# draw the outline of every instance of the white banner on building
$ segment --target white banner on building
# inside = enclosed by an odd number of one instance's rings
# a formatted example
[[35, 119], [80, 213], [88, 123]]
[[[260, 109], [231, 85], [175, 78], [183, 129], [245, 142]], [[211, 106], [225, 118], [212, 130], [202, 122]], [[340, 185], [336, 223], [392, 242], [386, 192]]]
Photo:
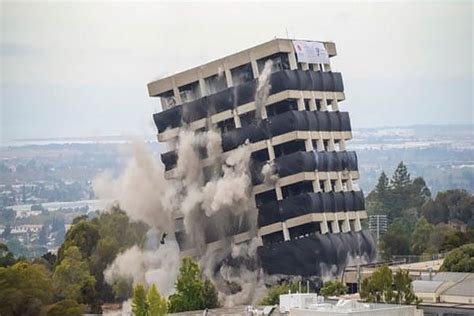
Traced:
[[319, 42], [307, 41], [298, 41], [294, 40], [293, 43], [297, 58], [297, 61], [302, 63], [323, 64], [329, 64], [329, 55], [323, 43]]

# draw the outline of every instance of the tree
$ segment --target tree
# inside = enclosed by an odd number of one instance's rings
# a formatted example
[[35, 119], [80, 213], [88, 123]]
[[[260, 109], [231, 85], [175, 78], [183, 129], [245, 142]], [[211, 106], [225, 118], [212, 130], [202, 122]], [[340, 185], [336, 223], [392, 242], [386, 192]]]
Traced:
[[202, 291], [203, 283], [200, 277], [200, 271], [196, 262], [189, 257], [186, 257], [182, 259], [178, 277], [175, 286], [176, 292], [169, 297], [170, 308], [169, 308], [172, 313], [204, 309], [204, 300]]
[[64, 244], [58, 249], [58, 258], [57, 262], [60, 263], [64, 257], [64, 253], [67, 248], [71, 246], [75, 246], [79, 249], [81, 254], [84, 259], [90, 257], [95, 248], [100, 237], [97, 225], [96, 225], [89, 221], [81, 220], [70, 228], [66, 234]]
[[77, 303], [75, 300], [67, 299], [68, 300], [63, 300], [56, 303], [49, 310], [47, 314], [49, 316], [61, 316], [65, 315], [72, 316], [78, 316], [83, 314], [87, 311], [87, 307], [86, 305]]
[[410, 228], [411, 222], [406, 218], [397, 218], [388, 228], [387, 232], [382, 236], [380, 244], [380, 248], [383, 258], [387, 260], [391, 259], [395, 255], [408, 255], [410, 252], [410, 235], [411, 231]]
[[52, 303], [53, 298], [52, 294], [52, 286], [51, 281], [48, 276], [48, 272], [44, 266], [35, 264], [30, 264], [26, 262], [19, 262], [12, 266], [5, 268], [0, 268], [0, 315], [37, 315], [41, 313], [42, 306]]
[[202, 291], [204, 303], [204, 307], [207, 308], [211, 309], [212, 308], [216, 308], [220, 306], [218, 298], [218, 294], [217, 290], [212, 282], [208, 279], [207, 278], [204, 282]]
[[363, 280], [360, 293], [360, 297], [364, 300], [371, 302], [385, 303], [408, 304], [419, 303], [419, 300], [414, 293], [412, 287], [411, 280], [407, 271], [400, 270], [396, 272], [394, 277], [391, 270], [386, 265], [373, 272], [371, 276]]
[[299, 287], [297, 283], [285, 283], [271, 287], [264, 297], [261, 300], [259, 304], [262, 305], [275, 305], [279, 304], [279, 296], [283, 294], [287, 294], [290, 292], [295, 293], [298, 291]]
[[90, 303], [83, 295], [84, 291], [89, 295], [94, 292], [95, 278], [90, 274], [87, 263], [82, 260], [80, 251], [77, 247], [71, 246], [65, 250], [63, 261], [56, 267], [52, 280], [55, 292], [58, 297], [62, 299], [70, 299], [75, 300], [81, 303]]
[[394, 289], [393, 303], [400, 304], [419, 304], [420, 301], [413, 291], [412, 284], [412, 280], [410, 279], [408, 270], [398, 270], [393, 277]]
[[422, 216], [417, 222], [415, 228], [411, 237], [411, 249], [413, 254], [420, 255], [425, 251], [428, 246], [428, 242], [431, 234], [434, 228], [433, 225], [429, 224], [427, 220]]
[[150, 288], [149, 289], [147, 300], [148, 302], [149, 316], [161, 316], [166, 315], [168, 309], [167, 302], [165, 298], [162, 298], [157, 289], [155, 284], [152, 284]]
[[462, 246], [451, 251], [448, 254], [445, 258], [441, 267], [440, 266], [440, 271], [459, 272], [465, 272], [474, 273], [474, 243], [470, 243]]
[[133, 315], [138, 316], [148, 316], [148, 308], [147, 297], [145, 289], [143, 285], [141, 284], [137, 284], [134, 288], [133, 292], [132, 303], [132, 311]]
[[431, 224], [446, 223], [455, 220], [465, 223], [474, 224], [474, 196], [463, 190], [449, 190], [447, 191], [438, 193], [435, 200], [423, 206], [422, 213]]
[[9, 250], [8, 246], [2, 243], [0, 243], [0, 267], [7, 267], [12, 265], [16, 263], [16, 260], [13, 253], [9, 251]]
[[410, 175], [408, 172], [407, 167], [403, 164], [402, 160], [397, 167], [390, 181], [390, 199], [388, 204], [389, 208], [389, 212], [388, 217], [392, 220], [400, 216], [400, 212], [410, 206], [410, 199], [408, 199], [409, 192], [411, 183]]
[[347, 286], [342, 283], [342, 282], [335, 280], [331, 280], [329, 281], [324, 283], [324, 284], [320, 291], [320, 294], [325, 297], [332, 296], [339, 296], [347, 293]]
[[393, 291], [392, 286], [393, 280], [392, 271], [388, 267], [384, 266], [376, 270], [375, 270], [371, 276], [363, 280], [361, 287], [360, 295], [361, 299], [365, 300], [369, 302], [384, 302], [388, 303], [392, 301], [393, 295]]

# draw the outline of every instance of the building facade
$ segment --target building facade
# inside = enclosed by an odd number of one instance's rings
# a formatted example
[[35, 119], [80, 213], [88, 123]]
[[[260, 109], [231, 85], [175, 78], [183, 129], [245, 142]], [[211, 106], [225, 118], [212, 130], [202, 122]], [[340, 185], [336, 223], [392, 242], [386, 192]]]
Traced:
[[[148, 84], [149, 96], [160, 98], [163, 111], [153, 115], [160, 142], [174, 142], [183, 126], [195, 132], [204, 131], [212, 126], [221, 132], [223, 156], [246, 144], [251, 151], [252, 194], [257, 211], [257, 232], [235, 231], [231, 237], [236, 244], [248, 241], [256, 236], [262, 240], [257, 254], [266, 273], [274, 274], [310, 276], [323, 274], [324, 267], [337, 266], [338, 272], [352, 258], [364, 258], [365, 262], [375, 258], [375, 247], [371, 235], [362, 229], [362, 221], [367, 219], [363, 193], [356, 184], [359, 177], [356, 152], [346, 150], [346, 143], [352, 136], [349, 114], [341, 109], [345, 97], [341, 73], [332, 71], [330, 59], [336, 55], [335, 43], [329, 42], [299, 41], [286, 39], [275, 39], [257, 46]], [[173, 150], [161, 155], [165, 168], [165, 177], [169, 179], [176, 177], [177, 153]], [[268, 95], [262, 105], [257, 95], [259, 79], [266, 67], [270, 72], [268, 79]], [[266, 181], [262, 175], [262, 168], [270, 163], [275, 174], [275, 181]], [[219, 240], [207, 240], [209, 247], [219, 247]], [[193, 256], [193, 250], [183, 246], [181, 250]], [[182, 240], [181, 231], [176, 231], [178, 241]], [[203, 167], [208, 162], [203, 154]], [[176, 221], [181, 220], [176, 213]]]

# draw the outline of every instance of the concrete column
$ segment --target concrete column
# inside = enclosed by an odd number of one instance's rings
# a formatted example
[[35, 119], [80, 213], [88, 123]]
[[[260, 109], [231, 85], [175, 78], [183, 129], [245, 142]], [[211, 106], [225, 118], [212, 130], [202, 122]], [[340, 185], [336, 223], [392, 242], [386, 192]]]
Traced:
[[269, 160], [273, 160], [275, 159], [275, 155], [274, 150], [271, 139], [267, 139], [269, 140], [266, 140], [266, 143], [269, 156]]
[[332, 191], [331, 182], [329, 175], [329, 174], [328, 172], [327, 178], [328, 179], [324, 180], [324, 190], [325, 192], [329, 192]]
[[173, 91], [175, 98], [176, 101], [176, 105], [182, 104], [182, 103], [178, 87], [176, 85], [174, 77], [172, 80], [173, 87]]
[[329, 232], [328, 223], [325, 212], [322, 213], [323, 217], [323, 220], [320, 225], [321, 229], [321, 234], [325, 234]]
[[312, 64], [313, 70], [314, 71], [321, 71], [321, 65], [319, 64]]
[[337, 215], [335, 220], [331, 222], [332, 232], [335, 233], [339, 233], [340, 231], [339, 224], [337, 219]]
[[291, 70], [296, 70], [298, 68], [297, 63], [296, 57], [294, 52], [289, 52], [288, 55], [289, 65]]
[[319, 138], [317, 140], [317, 150], [318, 152], [325, 151], [324, 140], [322, 136], [321, 132], [319, 132]]
[[289, 231], [285, 222], [282, 222], [282, 231], [284, 236], [284, 240], [287, 241], [291, 240], [290, 239], [290, 236]]
[[321, 192], [321, 188], [318, 177], [317, 179], [312, 181], [313, 191], [316, 192]]
[[227, 64], [224, 64], [224, 72], [226, 79], [227, 87], [231, 87], [233, 86], [232, 75], [230, 69], [229, 69]]
[[264, 105], [261, 109], [261, 115], [262, 119], [267, 119], [268, 117], [266, 109], [266, 105]]
[[331, 71], [331, 65], [329, 64], [324, 64], [324, 72], [328, 72]]
[[302, 63], [302, 70], [307, 71], [305, 70], [309, 70], [309, 66], [308, 63]]
[[345, 212], [346, 218], [343, 223], [342, 232], [347, 232], [351, 231], [350, 222], [347, 212], [346, 214]]
[[303, 94], [304, 93], [300, 92], [300, 98], [297, 99], [297, 103], [298, 111], [303, 111], [305, 110], [305, 106], [304, 101]]
[[259, 77], [258, 65], [257, 64], [256, 60], [252, 57], [251, 61], [251, 65], [254, 78], [255, 79]]
[[343, 189], [341, 176], [341, 172], [337, 172], [338, 176], [338, 179], [336, 179], [336, 183], [335, 188], [336, 192], [341, 192]]
[[328, 110], [327, 105], [327, 101], [325, 97], [322, 99], [321, 100], [321, 111], [326, 111]]
[[339, 151], [346, 151], [346, 145], [345, 140], [341, 138], [339, 141]]
[[330, 135], [330, 139], [328, 141], [328, 146], [327, 151], [331, 151], [331, 152], [335, 151], [335, 147], [334, 140], [333, 132], [331, 130]]
[[276, 197], [277, 195], [277, 200], [283, 200], [283, 196], [281, 187], [278, 183], [275, 185]]
[[232, 114], [233, 114], [234, 121], [236, 128], [238, 128], [242, 127], [240, 118], [236, 110], [234, 110], [236, 109], [232, 110]]
[[308, 153], [309, 152], [314, 150], [311, 138], [307, 139], [305, 141], [305, 149]]
[[354, 225], [355, 231], [361, 231], [362, 229], [360, 217], [357, 211], [356, 213], [356, 219], [354, 221]]
[[354, 191], [354, 188], [351, 176], [350, 177], [350, 173], [349, 172], [349, 177], [347, 181], [346, 180], [347, 190], [350, 191]]
[[201, 97], [204, 96], [208, 95], [208, 93], [204, 79], [201, 76], [199, 79], [199, 83], [201, 95]]
[[336, 93], [334, 93], [334, 96], [332, 100], [332, 110], [335, 111], [339, 111], [338, 101], [336, 95]]

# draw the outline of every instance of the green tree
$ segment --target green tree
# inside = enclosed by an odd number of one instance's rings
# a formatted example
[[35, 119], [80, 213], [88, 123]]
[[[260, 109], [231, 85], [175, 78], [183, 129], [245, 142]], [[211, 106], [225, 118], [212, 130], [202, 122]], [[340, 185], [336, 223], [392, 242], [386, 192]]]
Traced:
[[427, 249], [430, 236], [434, 228], [433, 225], [429, 224], [427, 220], [422, 216], [417, 222], [415, 228], [411, 237], [411, 247], [412, 253], [416, 255], [420, 255]]
[[332, 296], [339, 296], [347, 293], [347, 286], [345, 285], [341, 282], [337, 280], [331, 280], [329, 281], [324, 283], [324, 284], [320, 291], [320, 294], [325, 297]]
[[406, 197], [408, 197], [411, 183], [410, 175], [407, 169], [402, 160], [397, 167], [390, 181], [390, 199], [388, 204], [389, 210], [388, 217], [392, 220], [400, 216], [401, 211], [409, 207], [410, 205], [410, 200]]
[[400, 304], [419, 304], [420, 301], [413, 291], [412, 284], [412, 280], [410, 279], [408, 270], [398, 270], [393, 277], [394, 289], [393, 303]]
[[186, 257], [182, 259], [178, 277], [175, 286], [176, 293], [170, 295], [169, 299], [170, 307], [169, 309], [172, 313], [188, 311], [199, 310], [204, 308], [204, 300], [202, 291], [203, 287], [203, 283], [200, 277], [200, 270], [196, 262], [189, 257]]
[[149, 314], [147, 299], [147, 295], [144, 286], [141, 284], [137, 284], [134, 288], [133, 292], [132, 303], [132, 311], [133, 315], [138, 316], [148, 316]]
[[64, 251], [71, 246], [76, 246], [80, 251], [83, 258], [89, 258], [93, 252], [96, 247], [98, 241], [100, 237], [97, 225], [96, 225], [89, 221], [85, 220], [81, 220], [75, 224], [70, 228], [66, 234], [64, 244], [58, 249], [58, 258], [57, 262], [59, 263], [63, 260], [64, 256]]
[[384, 266], [376, 270], [375, 270], [371, 276], [363, 280], [361, 285], [360, 296], [363, 300], [370, 302], [383, 302], [388, 303], [392, 301], [393, 295], [393, 287], [392, 289], [393, 278], [392, 271], [388, 267]]
[[12, 265], [16, 263], [16, 260], [13, 253], [9, 251], [9, 250], [8, 246], [2, 243], [0, 243], [0, 267], [7, 267]]
[[53, 305], [49, 310], [47, 314], [49, 316], [62, 316], [66, 315], [71, 316], [77, 316], [82, 315], [87, 311], [87, 307], [86, 305], [77, 303], [75, 300], [68, 299], [57, 302]]
[[216, 308], [220, 306], [218, 298], [218, 294], [217, 290], [212, 282], [208, 279], [207, 278], [204, 282], [202, 291], [203, 295], [204, 307], [207, 308], [211, 309], [212, 308]]
[[152, 284], [149, 290], [147, 299], [149, 308], [149, 316], [161, 316], [166, 315], [167, 311], [168, 308], [166, 299], [161, 296], [158, 291], [155, 284]]
[[412, 225], [408, 219], [409, 218], [397, 218], [393, 223], [388, 226], [387, 232], [383, 235], [381, 239], [380, 246], [381, 253], [383, 258], [387, 260], [391, 259], [395, 255], [408, 255], [410, 252], [410, 233], [411, 235], [410, 225]]
[[70, 299], [75, 300], [81, 303], [89, 303], [87, 299], [82, 295], [85, 292], [89, 293], [94, 291], [95, 279], [90, 273], [89, 271], [87, 262], [83, 261], [81, 254], [78, 248], [73, 245], [65, 250], [63, 260], [56, 268], [52, 279], [55, 292], [58, 297], [62, 299]]
[[37, 315], [41, 314], [42, 306], [52, 303], [53, 299], [52, 290], [52, 285], [47, 270], [43, 265], [31, 264], [24, 262], [19, 262], [12, 266], [5, 268], [0, 268], [0, 315]]
[[371, 302], [385, 303], [404, 304], [417, 304], [420, 302], [414, 293], [412, 287], [412, 282], [409, 276], [408, 271], [400, 270], [393, 275], [392, 271], [388, 267], [384, 266], [374, 271], [371, 276], [363, 280], [360, 293], [361, 299]]
[[297, 283], [282, 283], [284, 284], [277, 285], [270, 288], [266, 294], [261, 300], [259, 304], [262, 305], [275, 305], [279, 304], [279, 296], [283, 294], [287, 294], [290, 292], [295, 293], [298, 291], [299, 287]]
[[448, 253], [443, 262], [442, 266], [440, 267], [440, 271], [459, 272], [465, 272], [474, 273], [474, 243], [470, 243], [454, 249]]
[[463, 190], [450, 190], [438, 193], [434, 201], [428, 203], [422, 207], [422, 213], [431, 224], [446, 223], [455, 220], [473, 225], [474, 223], [474, 196]]

